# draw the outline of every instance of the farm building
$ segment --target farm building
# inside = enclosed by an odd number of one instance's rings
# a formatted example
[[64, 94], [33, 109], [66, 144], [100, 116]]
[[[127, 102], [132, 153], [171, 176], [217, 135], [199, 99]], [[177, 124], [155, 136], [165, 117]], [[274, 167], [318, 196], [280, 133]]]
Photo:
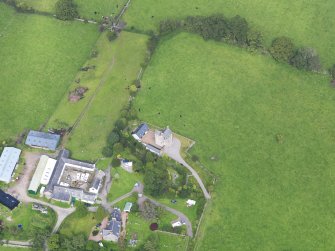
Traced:
[[30, 183], [28, 190], [31, 193], [36, 194], [40, 184], [45, 185], [47, 185], [50, 179], [51, 175], [56, 163], [56, 160], [53, 159], [45, 155], [42, 155], [40, 159], [36, 169]]
[[0, 188], [0, 203], [5, 206], [11, 210], [12, 210], [16, 207], [17, 207], [20, 202], [20, 201], [17, 200], [17, 199], [10, 195], [6, 193], [2, 190]]
[[76, 199], [90, 204], [94, 204], [97, 197], [98, 192], [101, 186], [103, 177], [105, 176], [105, 173], [96, 169], [95, 164], [87, 163], [75, 160], [69, 158], [69, 151], [65, 150], [61, 150], [58, 157], [54, 168], [44, 193], [47, 198], [51, 198], [58, 201], [69, 202], [73, 199]]
[[30, 184], [28, 188], [28, 192], [35, 194], [36, 194], [40, 184], [43, 173], [47, 164], [48, 159], [49, 157], [45, 155], [42, 155], [40, 159], [36, 169], [32, 178], [30, 182]]
[[13, 147], [5, 147], [1, 155], [0, 160], [0, 181], [2, 181], [8, 183], [12, 180], [11, 179], [13, 172], [16, 167], [18, 162], [19, 162], [19, 157], [21, 153], [21, 150]]
[[170, 146], [172, 144], [173, 138], [172, 132], [168, 126], [163, 130], [155, 130], [155, 144], [161, 147], [168, 146]]
[[44, 171], [42, 175], [41, 182], [42, 185], [47, 185], [49, 182], [53, 171], [55, 167], [57, 161], [56, 160], [49, 157], [45, 167]]
[[136, 140], [140, 141], [145, 134], [149, 131], [149, 128], [147, 124], [145, 123], [143, 123], [137, 127], [132, 133], [132, 135]]
[[41, 148], [49, 150], [56, 150], [57, 147], [60, 139], [60, 135], [31, 130], [28, 134], [27, 138], [25, 142], [26, 145], [37, 148]]

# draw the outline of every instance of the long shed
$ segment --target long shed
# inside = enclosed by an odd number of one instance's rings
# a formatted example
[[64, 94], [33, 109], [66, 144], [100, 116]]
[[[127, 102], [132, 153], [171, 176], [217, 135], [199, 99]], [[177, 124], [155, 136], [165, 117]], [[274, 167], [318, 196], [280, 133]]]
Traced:
[[11, 178], [14, 170], [16, 166], [19, 161], [19, 157], [21, 153], [21, 150], [13, 147], [5, 147], [1, 155], [0, 160], [0, 181], [2, 181], [8, 183], [11, 181]]
[[49, 157], [45, 155], [42, 155], [40, 159], [36, 169], [30, 183], [28, 190], [28, 192], [35, 194], [36, 194], [40, 184], [41, 184], [41, 179], [47, 164]]

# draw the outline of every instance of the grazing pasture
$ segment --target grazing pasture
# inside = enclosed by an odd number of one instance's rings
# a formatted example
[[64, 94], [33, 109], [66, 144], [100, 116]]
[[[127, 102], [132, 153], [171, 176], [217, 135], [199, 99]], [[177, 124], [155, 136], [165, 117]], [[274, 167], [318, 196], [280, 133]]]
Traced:
[[19, 14], [0, 2], [0, 53], [1, 57], [0, 66], [0, 91], [1, 95], [0, 104], [1, 108], [0, 121], [0, 139], [14, 137], [26, 128], [38, 129], [49, 117], [64, 94], [79, 68], [85, 61], [90, 54], [90, 51], [98, 36], [97, 26], [75, 22], [64, 22], [48, 17], [33, 15]]
[[[97, 1], [87, 0], [75, 0], [76, 5], [77, 4], [80, 17], [97, 20], [97, 21], [101, 20], [101, 16], [112, 16], [116, 15], [120, 12], [127, 1], [125, 0], [101, 0]], [[54, 8], [57, 0], [21, 0], [29, 6], [34, 8], [36, 10], [44, 12], [53, 13], [55, 12]]]
[[335, 232], [335, 226], [331, 223], [335, 213], [333, 205], [335, 192], [334, 163], [335, 131], [333, 126], [335, 122], [335, 90], [329, 86], [329, 79], [325, 76], [299, 71], [288, 66], [277, 63], [270, 58], [251, 54], [241, 49], [211, 41], [206, 42], [198, 36], [183, 33], [162, 40], [143, 77], [141, 93], [136, 97], [135, 107], [140, 110], [139, 116], [143, 120], [161, 126], [169, 125], [174, 131], [197, 141], [191, 152], [198, 155], [202, 163], [216, 174], [217, 180], [209, 212], [206, 215], [200, 237], [197, 243], [197, 250], [335, 250], [335, 241], [331, 233]]
[[127, 89], [136, 79], [139, 72], [146, 53], [146, 48], [147, 36], [126, 32], [122, 32], [120, 37], [111, 44], [112, 56], [112, 64], [108, 65], [108, 72], [102, 77], [101, 81], [104, 81], [94, 98], [94, 100], [86, 111], [80, 122], [71, 135], [67, 145], [73, 154], [74, 158], [89, 160], [94, 160], [102, 157], [101, 150], [105, 146], [107, 137], [110, 132], [114, 127], [115, 121], [119, 118], [119, 114], [121, 110], [127, 103], [129, 99], [129, 90]]
[[273, 1], [259, 0], [248, 1], [242, 0], [196, 0], [188, 1], [172, 0], [168, 1], [164, 0], [134, 0], [125, 15], [125, 20], [129, 27], [134, 27], [140, 30], [156, 30], [160, 21], [167, 18], [182, 18], [191, 15], [208, 15], [216, 13], [222, 13], [229, 17], [239, 15], [246, 18], [252, 26], [263, 33], [268, 45], [274, 37], [281, 36], [287, 36], [293, 39], [298, 46], [306, 46], [315, 48], [318, 51], [325, 66], [329, 66], [335, 63], [335, 33], [332, 31], [335, 26], [335, 20], [333, 17], [335, 6], [335, 1], [331, 0], [298, 0], [294, 1], [288, 0], [271, 0]]

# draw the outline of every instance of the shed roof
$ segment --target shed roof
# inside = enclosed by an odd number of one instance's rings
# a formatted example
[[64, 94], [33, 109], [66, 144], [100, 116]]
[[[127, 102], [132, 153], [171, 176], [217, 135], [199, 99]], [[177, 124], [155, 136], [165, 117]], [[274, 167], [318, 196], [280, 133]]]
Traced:
[[51, 176], [55, 167], [57, 161], [54, 159], [50, 158], [49, 157], [45, 168], [41, 178], [41, 184], [46, 185], [49, 183]]
[[36, 193], [40, 184], [42, 176], [47, 164], [49, 157], [45, 155], [42, 155], [40, 159], [36, 169], [30, 183], [28, 190]]
[[161, 153], [161, 149], [158, 148], [150, 144], [149, 144], [146, 146], [147, 150], [148, 150], [158, 155], [162, 154]]
[[111, 214], [111, 218], [116, 220], [117, 221], [121, 221], [121, 213], [120, 209], [116, 208], [114, 208]]
[[58, 143], [60, 139], [60, 135], [31, 130], [28, 134], [27, 138], [25, 142], [26, 145], [44, 148], [52, 150], [56, 150]]
[[17, 199], [10, 195], [6, 193], [2, 190], [0, 188], [0, 203], [2, 204], [11, 210], [12, 210], [16, 207], [17, 207], [20, 202], [20, 201], [17, 200]]
[[125, 205], [124, 210], [126, 212], [130, 212], [131, 208], [133, 204], [131, 202], [127, 202]]
[[9, 183], [11, 179], [12, 174], [19, 160], [19, 155], [20, 157], [21, 150], [13, 147], [5, 147], [1, 155], [0, 160], [0, 181], [5, 181], [3, 182]]

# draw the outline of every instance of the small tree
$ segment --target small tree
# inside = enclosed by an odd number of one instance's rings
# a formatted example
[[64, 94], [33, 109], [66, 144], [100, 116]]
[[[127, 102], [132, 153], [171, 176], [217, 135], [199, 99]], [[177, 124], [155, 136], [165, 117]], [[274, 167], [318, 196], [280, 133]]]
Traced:
[[117, 36], [116, 32], [112, 31], [109, 31], [107, 35], [108, 40], [111, 41], [115, 40], [117, 37]]
[[269, 50], [274, 59], [281, 62], [289, 62], [289, 61], [292, 57], [294, 53], [294, 45], [291, 39], [287, 37], [279, 37], [275, 39], [274, 39], [271, 46], [270, 50]]
[[107, 142], [109, 146], [113, 146], [115, 143], [119, 142], [120, 138], [119, 134], [115, 131], [112, 131], [109, 135], [107, 141]]
[[48, 246], [49, 250], [58, 250], [60, 247], [60, 239], [59, 234], [53, 234], [48, 240]]
[[105, 157], [112, 157], [113, 153], [112, 147], [111, 149], [109, 146], [105, 146], [102, 150], [102, 155]]
[[65, 20], [72, 20], [77, 17], [78, 17], [77, 5], [75, 4], [73, 0], [58, 0], [55, 5], [55, 10], [56, 16], [58, 19]]
[[335, 63], [329, 70], [330, 73], [333, 79], [335, 79]]
[[299, 69], [302, 69], [310, 71], [320, 71], [321, 67], [321, 65], [319, 57], [315, 50], [312, 48], [299, 48], [295, 53], [293, 57], [291, 58], [290, 63], [294, 66]]

